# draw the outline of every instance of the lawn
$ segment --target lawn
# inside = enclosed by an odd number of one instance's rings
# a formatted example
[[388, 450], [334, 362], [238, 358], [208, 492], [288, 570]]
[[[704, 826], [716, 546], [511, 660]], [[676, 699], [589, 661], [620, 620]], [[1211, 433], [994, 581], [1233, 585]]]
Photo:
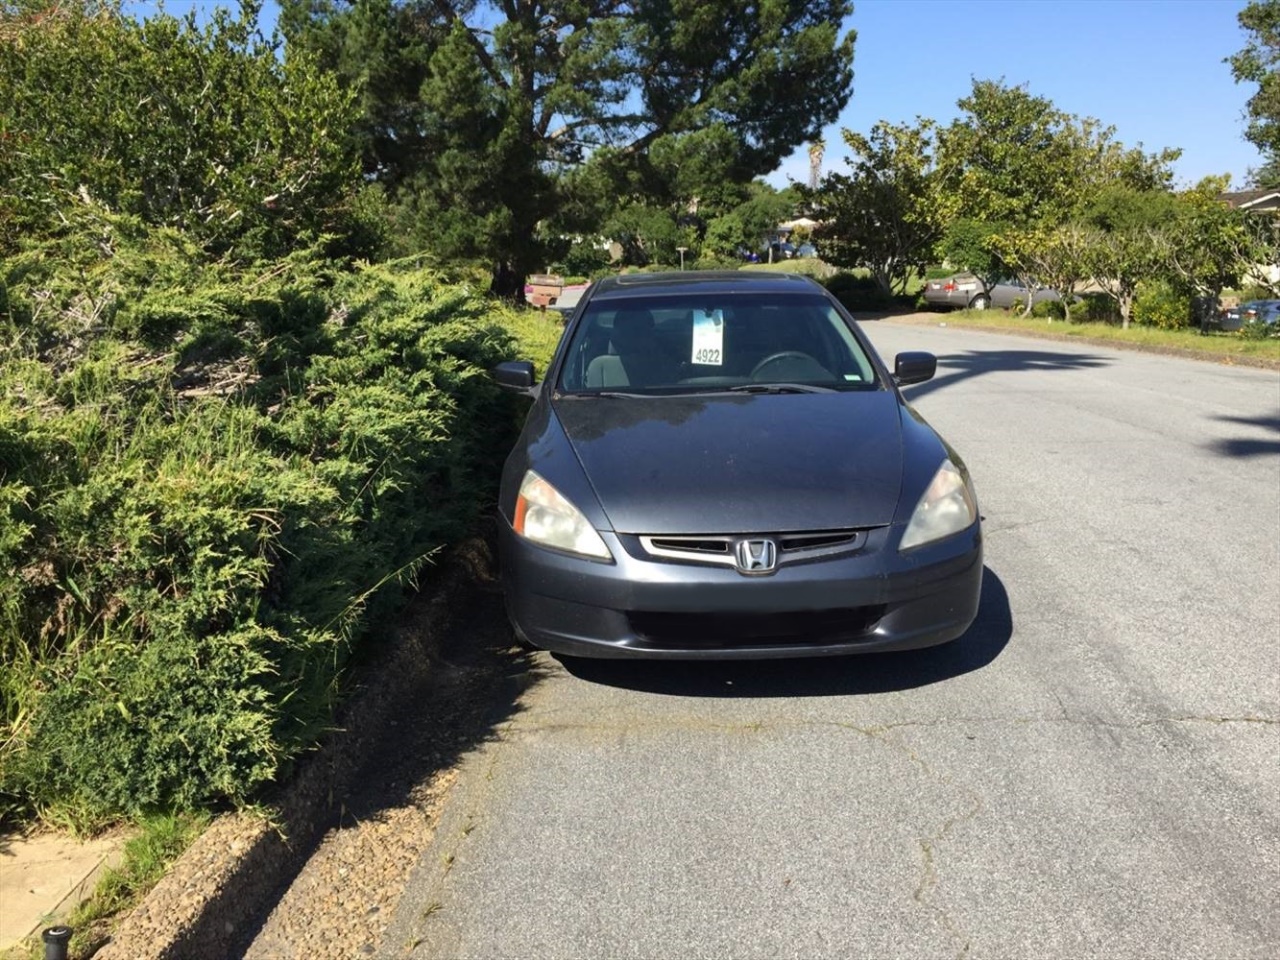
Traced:
[[1131, 326], [1127, 331], [1118, 326], [1101, 323], [1070, 323], [1034, 318], [1024, 318], [995, 310], [965, 310], [946, 313], [936, 313], [937, 322], [949, 325], [992, 329], [1045, 337], [1105, 343], [1119, 346], [1130, 345], [1149, 351], [1217, 358], [1226, 361], [1237, 359], [1254, 364], [1280, 369], [1280, 338], [1252, 339], [1237, 333], [1210, 332], [1202, 335], [1198, 330], [1170, 330], [1144, 326]]

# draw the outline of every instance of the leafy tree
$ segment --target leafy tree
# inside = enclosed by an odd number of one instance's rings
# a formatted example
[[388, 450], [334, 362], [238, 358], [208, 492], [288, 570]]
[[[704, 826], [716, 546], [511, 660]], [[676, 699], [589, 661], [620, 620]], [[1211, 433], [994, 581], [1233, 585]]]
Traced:
[[1258, 189], [1266, 189], [1271, 190], [1280, 189], [1280, 156], [1267, 159], [1260, 167], [1252, 168], [1248, 171], [1247, 181], [1251, 187]]
[[1161, 236], [1151, 231], [1131, 230], [1104, 231], [1095, 229], [1089, 238], [1087, 263], [1092, 279], [1117, 304], [1123, 328], [1128, 329], [1132, 318], [1133, 306], [1138, 286], [1141, 281], [1155, 276], [1161, 266], [1160, 248], [1164, 245]]
[[1067, 194], [1069, 215], [1074, 215], [1082, 205], [1087, 205], [1096, 191], [1117, 185], [1140, 191], [1168, 191], [1172, 189], [1174, 176], [1172, 165], [1182, 154], [1181, 148], [1165, 148], [1153, 153], [1144, 152], [1141, 144], [1131, 149], [1115, 139], [1115, 128], [1092, 118], [1072, 117], [1064, 132], [1076, 154], [1080, 174], [1078, 182], [1071, 184]]
[[730, 211], [709, 221], [703, 240], [703, 251], [714, 256], [728, 258], [737, 256], [740, 249], [756, 249], [750, 244], [753, 234], [749, 231], [740, 215], [735, 211]]
[[[840, 37], [840, 22], [852, 10], [847, 0], [775, 0], [761, 5], [737, 0], [548, 0], [540, 3], [435, 1], [396, 4], [389, 31], [413, 30], [431, 50], [416, 101], [404, 93], [409, 83], [387, 84], [391, 101], [404, 105], [426, 145], [421, 156], [405, 156], [395, 178], [408, 209], [406, 221], [418, 224], [413, 237], [449, 256], [485, 254], [495, 263], [495, 290], [515, 294], [524, 274], [542, 264], [547, 253], [536, 228], [558, 212], [568, 172], [586, 163], [600, 164], [598, 181], [625, 185], [613, 195], [668, 203], [694, 187], [700, 190], [712, 179], [742, 182], [773, 169], [789, 152], [834, 119], [849, 97], [854, 33]], [[317, 48], [346, 49], [329, 38], [349, 32], [361, 2], [285, 0], [283, 23], [291, 43]], [[335, 56], [326, 62], [359, 85], [352, 63]]]
[[1221, 293], [1224, 288], [1236, 286], [1261, 254], [1257, 235], [1250, 230], [1246, 213], [1228, 206], [1219, 197], [1229, 183], [1227, 177], [1209, 177], [1193, 188], [1178, 195], [1173, 215], [1174, 227], [1168, 232], [1167, 261], [1180, 286], [1187, 292], [1200, 299], [1201, 321], [1216, 314]]
[[[993, 241], [1001, 258], [1029, 280], [1028, 287], [1041, 286], [1054, 290], [1059, 296], [1066, 321], [1070, 321], [1071, 302], [1077, 288], [1088, 275], [1089, 267], [1090, 244], [1096, 239], [1090, 229], [1073, 221], [1053, 228], [1017, 231], [997, 237]], [[1025, 312], [1030, 313], [1032, 305], [1029, 297]]]
[[742, 244], [749, 250], [760, 251], [764, 242], [771, 239], [776, 232], [778, 224], [793, 217], [800, 203], [800, 197], [795, 188], [790, 186], [779, 191], [761, 179], [750, 183], [748, 198], [734, 209], [734, 213], [741, 221], [743, 228]]
[[1053, 106], [1050, 100], [1030, 94], [1025, 87], [1008, 87], [1001, 81], [974, 80], [970, 94], [957, 102], [963, 114], [938, 134], [938, 164], [961, 218], [1020, 225], [1065, 214], [1074, 202], [1073, 187], [1080, 182], [1079, 139], [1072, 134], [1069, 116]]
[[941, 236], [947, 204], [934, 164], [935, 146], [935, 122], [921, 118], [913, 125], [877, 122], [868, 137], [845, 129], [842, 135], [851, 152], [849, 174], [829, 173], [811, 199], [822, 210], [823, 224], [816, 231], [817, 246], [824, 260], [841, 267], [869, 267], [882, 294], [904, 293], [910, 276], [927, 265]]
[[1177, 202], [1174, 195], [1162, 190], [1140, 190], [1121, 184], [1113, 184], [1097, 191], [1090, 202], [1082, 207], [1080, 220], [1105, 231], [1118, 232], [1139, 232], [1145, 229], [1158, 229], [1170, 227], [1178, 209]]
[[0, 241], [55, 229], [70, 207], [92, 202], [152, 223], [182, 228], [214, 252], [234, 249], [249, 255], [270, 255], [296, 246], [304, 234], [347, 231], [358, 168], [354, 141], [346, 133], [355, 117], [351, 96], [301, 52], [281, 58], [256, 32], [257, 7], [248, 4], [237, 19], [219, 9], [204, 26], [158, 14], [141, 23], [123, 15], [116, 3], [73, 2], [47, 6], [25, 1], [0, 6], [0, 142]]
[[1274, 171], [1273, 165], [1280, 159], [1280, 0], [1252, 0], [1238, 15], [1239, 25], [1250, 35], [1244, 48], [1226, 59], [1236, 82], [1257, 84], [1257, 89], [1245, 107], [1248, 121], [1245, 137], [1259, 148], [1267, 162], [1263, 169]]
[[1015, 270], [1001, 256], [996, 238], [1014, 231], [1030, 229], [1034, 224], [1061, 221], [1076, 199], [1072, 189], [1081, 182], [1080, 139], [1070, 125], [1070, 118], [1045, 98], [1034, 96], [1024, 87], [1010, 87], [999, 81], [974, 79], [969, 95], [957, 101], [963, 115], [938, 133], [937, 158], [940, 194], [948, 198], [953, 218], [944, 230], [938, 250], [953, 265], [975, 274], [987, 294], [997, 281]]
[[677, 247], [681, 245], [682, 233], [670, 210], [634, 202], [620, 208], [603, 224], [602, 233], [622, 246], [622, 265], [644, 266], [654, 263], [671, 264], [678, 259]]
[[1141, 191], [1118, 184], [1100, 191], [1083, 212], [1084, 223], [1093, 229], [1087, 242], [1088, 252], [1086, 262], [1090, 276], [1117, 304], [1123, 327], [1128, 328], [1138, 284], [1143, 280], [1152, 279], [1168, 269], [1167, 258], [1168, 240], [1176, 208], [1173, 196], [1163, 191]]
[[1004, 261], [996, 237], [1047, 231], [1082, 215], [1100, 194], [1115, 188], [1131, 193], [1152, 194], [1167, 190], [1172, 178], [1171, 163], [1180, 155], [1175, 149], [1147, 155], [1141, 148], [1127, 148], [1114, 139], [1114, 130], [1091, 118], [1078, 118], [1057, 109], [1048, 99], [1032, 95], [1023, 87], [1010, 87], [999, 81], [974, 80], [971, 94], [957, 102], [964, 114], [938, 134], [938, 166], [945, 194], [954, 203], [956, 218], [946, 229], [939, 251], [959, 266], [973, 271], [988, 289], [993, 278], [1019, 273], [1018, 264]]
[[[1244, 218], [1244, 225], [1251, 239], [1250, 248], [1252, 253], [1248, 267], [1242, 280], [1267, 288], [1273, 296], [1280, 295], [1280, 278], [1277, 274], [1276, 265], [1280, 265], [1280, 217], [1261, 215], [1249, 215]], [[1262, 269], [1252, 269], [1261, 265]]]
[[448, 34], [447, 24], [429, 3], [394, 4], [391, 0], [366, 0], [349, 4], [341, 0], [303, 0], [281, 4], [278, 27], [289, 40], [289, 51], [307, 53], [333, 69], [356, 94], [359, 111], [353, 130], [360, 144], [364, 174], [391, 189], [420, 166], [429, 141], [422, 120], [426, 108], [420, 93], [429, 75], [431, 54]]
[[984, 291], [988, 292], [1009, 270], [997, 247], [997, 238], [1009, 229], [1008, 225], [988, 222], [979, 219], [959, 218], [948, 225], [938, 246], [938, 252], [954, 267], [972, 273], [980, 282]]

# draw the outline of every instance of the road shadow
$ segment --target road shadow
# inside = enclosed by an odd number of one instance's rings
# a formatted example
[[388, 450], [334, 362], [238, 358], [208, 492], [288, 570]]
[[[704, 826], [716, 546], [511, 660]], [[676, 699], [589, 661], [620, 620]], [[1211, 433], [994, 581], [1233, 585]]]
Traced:
[[932, 380], [903, 388], [903, 395], [912, 401], [962, 381], [993, 373], [1063, 371], [1095, 369], [1111, 364], [1110, 358], [1090, 354], [1032, 350], [994, 350], [990, 351], [968, 351], [964, 353], [942, 355], [938, 357], [938, 373]]
[[844, 657], [762, 661], [720, 661], [716, 662], [599, 660], [564, 657], [558, 658], [568, 672], [585, 681], [643, 692], [681, 697], [782, 698], [860, 695], [906, 690], [930, 685], [982, 669], [994, 661], [1006, 647], [1012, 635], [1013, 619], [1006, 588], [990, 567], [985, 568], [978, 617], [964, 636], [951, 643], [928, 649], [889, 654], [869, 654]]
[[1214, 441], [1208, 445], [1210, 450], [1220, 456], [1234, 458], [1246, 458], [1280, 454], [1280, 417], [1267, 415], [1256, 417], [1218, 416], [1212, 419], [1222, 422], [1269, 430], [1279, 436], [1272, 438], [1243, 437], [1222, 439]]

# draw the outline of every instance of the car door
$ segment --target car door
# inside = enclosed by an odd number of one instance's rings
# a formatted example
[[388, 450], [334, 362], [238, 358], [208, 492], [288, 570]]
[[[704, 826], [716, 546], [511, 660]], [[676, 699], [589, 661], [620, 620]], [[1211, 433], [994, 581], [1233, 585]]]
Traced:
[[1028, 290], [1015, 280], [1005, 280], [997, 283], [992, 289], [990, 298], [992, 306], [1003, 309], [1008, 309], [1013, 306], [1014, 302], [1020, 300], [1025, 304]]

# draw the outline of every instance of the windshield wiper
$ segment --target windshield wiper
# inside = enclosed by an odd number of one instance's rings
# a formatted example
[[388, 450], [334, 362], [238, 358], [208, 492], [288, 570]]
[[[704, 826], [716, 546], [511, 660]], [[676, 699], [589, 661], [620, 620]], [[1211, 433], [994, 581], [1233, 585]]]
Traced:
[[651, 396], [650, 394], [645, 394], [611, 391], [591, 391], [589, 392], [567, 393], [559, 395], [563, 398], [570, 399], [590, 399], [595, 398], [618, 399], [642, 399]]
[[794, 383], [750, 383], [727, 388], [728, 392], [758, 394], [826, 393], [837, 392], [835, 388], [818, 385]]

